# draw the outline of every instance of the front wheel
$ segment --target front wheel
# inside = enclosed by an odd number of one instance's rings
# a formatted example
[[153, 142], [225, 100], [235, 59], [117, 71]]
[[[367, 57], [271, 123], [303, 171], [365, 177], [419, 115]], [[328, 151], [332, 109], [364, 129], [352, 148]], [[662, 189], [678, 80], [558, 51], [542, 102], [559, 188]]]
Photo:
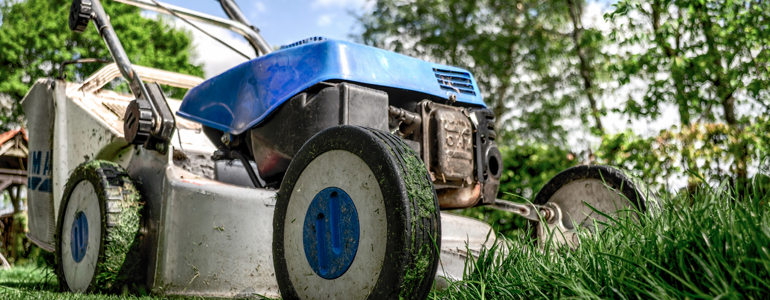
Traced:
[[361, 127], [344, 125], [325, 130], [312, 138], [301, 148], [291, 163], [280, 187], [273, 224], [273, 253], [277, 279], [283, 299], [424, 299], [431, 288], [436, 271], [441, 237], [438, 201], [432, 184], [424, 165], [417, 154], [397, 137], [387, 133]]
[[91, 161], [77, 167], [68, 180], [63, 195], [57, 226], [57, 238], [55, 255], [57, 267], [57, 275], [61, 287], [76, 293], [115, 291], [140, 277], [140, 258], [139, 254], [140, 230], [140, 213], [141, 205], [139, 193], [124, 170], [115, 163], [104, 161]]

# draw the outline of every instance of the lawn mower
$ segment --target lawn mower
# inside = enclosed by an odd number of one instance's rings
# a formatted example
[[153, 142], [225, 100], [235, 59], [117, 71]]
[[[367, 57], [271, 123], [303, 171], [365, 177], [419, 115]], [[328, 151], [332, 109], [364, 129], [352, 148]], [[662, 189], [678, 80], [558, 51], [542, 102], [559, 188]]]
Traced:
[[[273, 50], [231, 0], [220, 1], [230, 20], [148, 0], [116, 0], [123, 3], [233, 30], [247, 39], [259, 56], [208, 80], [131, 64], [99, 0], [73, 0], [68, 23], [73, 32], [84, 32], [92, 21], [109, 48], [113, 61], [78, 84], [64, 79], [38, 79], [22, 102], [29, 128], [29, 238], [42, 249], [55, 253], [56, 271], [62, 289], [77, 293], [108, 292], [141, 287], [156, 295], [216, 297], [279, 297], [290, 299], [424, 299], [432, 287], [446, 287], [448, 279], [462, 279], [468, 260], [496, 241], [491, 227], [483, 222], [441, 211], [485, 205], [519, 214], [537, 223], [536, 235], [559, 232], [553, 243], [577, 247], [576, 229], [606, 222], [606, 216], [622, 210], [646, 211], [650, 197], [617, 169], [603, 166], [581, 166], [565, 170], [550, 181], [531, 203], [515, 203], [496, 199], [504, 162], [496, 144], [496, 116], [486, 107], [473, 75], [465, 69], [428, 62], [364, 45], [322, 38], [310, 38]], [[182, 101], [167, 98], [160, 85], [189, 89]], [[108, 90], [105, 86], [120, 76], [128, 83], [131, 95]]]

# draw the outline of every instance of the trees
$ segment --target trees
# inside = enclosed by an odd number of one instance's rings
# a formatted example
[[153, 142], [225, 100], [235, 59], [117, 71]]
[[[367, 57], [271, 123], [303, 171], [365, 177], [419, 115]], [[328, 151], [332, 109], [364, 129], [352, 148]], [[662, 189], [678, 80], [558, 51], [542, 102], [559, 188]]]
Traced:
[[[375, 3], [373, 14], [359, 18], [365, 30], [360, 38], [365, 43], [441, 63], [459, 66], [472, 71], [488, 104], [500, 118], [510, 137], [517, 140], [536, 140], [556, 145], [564, 145], [568, 134], [564, 121], [571, 118], [580, 119], [598, 134], [604, 133], [601, 121], [603, 110], [599, 99], [603, 92], [599, 83], [608, 80], [605, 72], [607, 61], [602, 48], [605, 41], [600, 31], [582, 26], [584, 2], [579, 0], [519, 1], [515, 3], [502, 0], [431, 0], [409, 1], [379, 0]], [[516, 119], [504, 118], [515, 113]]]
[[713, 1], [691, 0], [655, 0], [651, 1], [625, 0], [617, 3], [615, 11], [608, 14], [609, 18], [620, 24], [613, 36], [615, 41], [623, 46], [641, 48], [640, 53], [627, 53], [620, 73], [622, 81], [634, 76], [640, 76], [651, 82], [642, 103], [629, 105], [626, 112], [635, 115], [655, 114], [661, 103], [675, 103], [678, 107], [681, 124], [685, 126], [695, 122], [722, 121], [731, 126], [746, 122], [735, 109], [740, 96], [763, 107], [769, 113], [770, 103], [766, 89], [768, 83], [770, 30], [767, 25], [770, 20], [770, 3], [758, 0], [724, 0]]
[[[25, 1], [6, 1], [0, 5], [2, 20], [0, 27], [0, 98], [5, 98], [5, 104], [0, 113], [0, 131], [4, 131], [24, 124], [20, 101], [37, 78], [58, 77], [62, 62], [73, 59], [84, 58], [95, 58], [110, 59], [110, 54], [94, 27], [90, 25], [86, 32], [79, 34], [72, 33], [67, 26], [70, 1], [62, 0], [27, 0]], [[103, 1], [105, 9], [132, 62], [136, 64], [200, 76], [203, 74], [202, 66], [191, 63], [192, 45], [189, 33], [175, 28], [168, 22], [163, 19], [150, 19], [142, 17], [138, 8], [110, 1]], [[65, 72], [70, 81], [82, 80], [101, 66], [97, 64], [80, 64], [69, 67]], [[171, 96], [181, 97], [182, 90], [168, 90]]]
[[[621, 54], [620, 80], [627, 83], [633, 76], [650, 82], [641, 101], [629, 101], [623, 111], [634, 117], [657, 117], [663, 104], [674, 104], [678, 110], [680, 129], [661, 134], [680, 137], [672, 140], [678, 144], [682, 165], [688, 170], [708, 179], [734, 178], [739, 187], [747, 183], [750, 165], [762, 155], [756, 151], [762, 148], [761, 138], [746, 127], [766, 126], [766, 120], [756, 116], [770, 112], [770, 101], [768, 93], [770, 52], [767, 45], [770, 40], [770, 2], [757, 0], [655, 0], [649, 1], [625, 0], [617, 3], [615, 10], [607, 16], [620, 26], [613, 33], [613, 40], [629, 51]], [[690, 177], [691, 188], [698, 179]]]
[[[433, 61], [462, 67], [472, 71], [487, 103], [498, 117], [503, 155], [505, 164], [499, 197], [514, 200], [533, 197], [548, 180], [559, 172], [579, 162], [578, 156], [568, 149], [567, 142], [570, 129], [567, 123], [575, 119], [589, 130], [582, 130], [599, 136], [605, 133], [601, 118], [607, 113], [600, 100], [606, 92], [603, 85], [610, 80], [609, 57], [605, 52], [606, 37], [599, 29], [584, 26], [586, 2], [581, 0], [512, 1], [498, 0], [428, 0], [406, 1], [380, 0], [375, 3], [372, 15], [360, 17], [364, 30], [361, 39], [364, 43]], [[515, 219], [513, 214], [482, 208], [463, 210], [465, 215], [484, 219], [509, 236], [527, 223], [524, 219]]]

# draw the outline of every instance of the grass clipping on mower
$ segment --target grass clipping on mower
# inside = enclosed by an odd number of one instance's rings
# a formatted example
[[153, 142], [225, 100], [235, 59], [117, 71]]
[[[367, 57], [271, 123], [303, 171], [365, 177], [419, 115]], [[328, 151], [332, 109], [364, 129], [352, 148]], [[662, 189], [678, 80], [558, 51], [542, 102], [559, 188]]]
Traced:
[[103, 216], [106, 227], [104, 246], [104, 252], [98, 263], [95, 275], [95, 285], [99, 290], [110, 291], [120, 289], [123, 285], [140, 277], [141, 258], [139, 254], [140, 233], [140, 213], [142, 205], [140, 194], [124, 170], [115, 163], [103, 161], [93, 161], [89, 167], [99, 170], [111, 167], [118, 171], [117, 177], [113, 179], [101, 180], [104, 188], [100, 193], [110, 193], [114, 195], [98, 195], [103, 199], [115, 199], [115, 193], [120, 193], [122, 200], [106, 200], [113, 203], [111, 207], [120, 207], [119, 213], [108, 213]]
[[[402, 170], [401, 170], [410, 200], [417, 204], [416, 209], [412, 210], [413, 215], [411, 219], [412, 225], [411, 242], [410, 246], [414, 259], [403, 279], [403, 287], [399, 295], [399, 299], [407, 299], [411, 298], [410, 293], [414, 293], [416, 288], [421, 285], [424, 277], [430, 271], [431, 263], [429, 255], [432, 251], [431, 246], [436, 245], [435, 236], [430, 237], [435, 240], [431, 244], [425, 243], [419, 246], [415, 238], [419, 230], [431, 230], [423, 228], [422, 218], [428, 218], [437, 213], [434, 197], [435, 194], [423, 162], [419, 160], [416, 152], [405, 144], [399, 140], [398, 145], [404, 153], [400, 156], [403, 160]], [[390, 151], [397, 157], [400, 155], [391, 148]]]

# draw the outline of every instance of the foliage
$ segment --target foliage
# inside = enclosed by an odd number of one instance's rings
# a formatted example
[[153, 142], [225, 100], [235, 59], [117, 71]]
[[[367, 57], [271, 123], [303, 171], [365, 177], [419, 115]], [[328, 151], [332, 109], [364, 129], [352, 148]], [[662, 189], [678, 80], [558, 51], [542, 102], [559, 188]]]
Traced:
[[690, 123], [721, 120], [732, 126], [741, 123], [741, 117], [735, 109], [739, 101], [750, 101], [763, 107], [766, 112], [770, 112], [767, 88], [769, 82], [770, 40], [770, 29], [766, 26], [770, 19], [770, 5], [767, 1], [745, 0], [664, 0], [643, 1], [637, 0], [622, 0], [615, 5], [616, 9], [607, 15], [619, 26], [612, 33], [613, 41], [626, 50], [621, 56], [622, 61], [618, 70], [621, 82], [627, 82], [636, 75], [650, 82], [642, 102], [628, 101], [624, 111], [634, 116], [645, 116], [658, 117], [664, 103], [675, 104], [678, 108], [681, 125], [689, 127]]
[[528, 234], [499, 242], [490, 249], [482, 251], [479, 258], [468, 262], [469, 268], [464, 280], [454, 281], [447, 290], [434, 292], [431, 299], [563, 299], [568, 298], [591, 299], [700, 299], [726, 298], [767, 299], [770, 295], [770, 257], [765, 247], [770, 243], [770, 195], [760, 193], [756, 188], [746, 194], [745, 198], [737, 198], [727, 184], [715, 189], [708, 188], [692, 195], [685, 193], [663, 198], [663, 215], [643, 214], [638, 223], [634, 218], [618, 217], [600, 234], [581, 233], [581, 245], [576, 250], [550, 249], [543, 251], [532, 246], [534, 242]]
[[[742, 128], [731, 127], [721, 123], [694, 123], [679, 129], [662, 130], [657, 136], [646, 138], [639, 137], [629, 131], [605, 136], [597, 152], [599, 161], [629, 170], [633, 174], [645, 179], [649, 185], [657, 186], [659, 189], [670, 190], [669, 183], [673, 176], [681, 175], [684, 169], [693, 174], [689, 179], [691, 191], [702, 177], [713, 185], [725, 180], [735, 180], [732, 175], [748, 168], [758, 170], [760, 164], [770, 156], [770, 119], [765, 116], [757, 118]], [[741, 189], [749, 182], [736, 181], [732, 183]]]
[[[68, 16], [71, 2], [66, 0], [28, 0], [24, 1], [6, 1], [0, 5], [2, 20], [0, 29], [0, 98], [10, 97], [0, 113], [0, 132], [24, 124], [20, 101], [38, 78], [58, 77], [62, 62], [80, 58], [98, 58], [111, 60], [109, 52], [94, 26], [90, 24], [87, 30], [81, 34], [70, 32], [68, 25]], [[134, 64], [199, 76], [203, 75], [202, 66], [190, 63], [192, 44], [189, 33], [175, 28], [165, 19], [148, 19], [141, 16], [139, 8], [110, 1], [104, 1], [103, 6], [111, 18], [111, 22], [131, 60]], [[74, 66], [69, 66], [65, 73], [69, 81], [81, 81], [102, 66], [95, 64], [79, 64]], [[178, 97], [184, 94], [180, 89], [169, 90], [170, 96]]]
[[[509, 1], [495, 0], [435, 0], [413, 1], [379, 0], [374, 5], [372, 14], [359, 17], [364, 30], [359, 40], [367, 44], [442, 63], [459, 66], [472, 71], [486, 101], [501, 120], [512, 112], [517, 115], [516, 121], [508, 118], [497, 127], [510, 131], [509, 135], [520, 139], [535, 140], [551, 144], [563, 144], [568, 134], [564, 121], [570, 118], [580, 119], [589, 124], [587, 116], [594, 116], [595, 128], [601, 129], [599, 118], [603, 112], [597, 99], [603, 92], [598, 83], [609, 79], [605, 72], [608, 61], [603, 51], [604, 35], [596, 29], [582, 27], [584, 1], [532, 0], [519, 1], [514, 4]], [[591, 106], [586, 107], [586, 98]]]
[[3, 222], [2, 235], [1, 234], [3, 244], [2, 247], [2, 254], [11, 265], [16, 265], [20, 263], [23, 263], [30, 259], [34, 260], [38, 252], [31, 242], [24, 234], [28, 231], [27, 226], [27, 216], [25, 212], [18, 212], [4, 218]]
[[[752, 120], [759, 111], [770, 112], [770, 95], [766, 89], [770, 80], [770, 50], [767, 45], [770, 40], [770, 2], [754, 0], [655, 0], [651, 1], [623, 0], [616, 4], [616, 10], [606, 15], [618, 26], [610, 36], [624, 52], [620, 54], [617, 75], [621, 82], [627, 83], [633, 78], [640, 78], [649, 84], [641, 101], [629, 99], [622, 111], [633, 117], [657, 118], [665, 105], [673, 105], [678, 109], [681, 131], [678, 135], [681, 163], [685, 169], [700, 173], [702, 168], [700, 155], [707, 155], [706, 160], [713, 160], [714, 156], [730, 157], [726, 162], [733, 165], [724, 173], [718, 165], [718, 173], [710, 178], [717, 181], [725, 177], [734, 178], [740, 187], [747, 183], [750, 170], [752, 134], [742, 134], [743, 127], [752, 125]], [[722, 136], [730, 140], [726, 151], [709, 151], [698, 144], [714, 144], [710, 139]], [[753, 110], [741, 116], [740, 104]], [[702, 133], [694, 128], [705, 126], [706, 132]], [[690, 189], [694, 180], [690, 177]], [[724, 122], [726, 127], [718, 124]]]
[[[669, 190], [685, 181], [691, 190], [698, 185], [698, 176], [704, 177], [710, 185], [731, 177], [737, 187], [748, 185], [760, 157], [770, 155], [763, 139], [767, 121], [759, 116], [770, 112], [770, 47], [770, 2], [753, 0], [620, 0], [605, 17], [614, 27], [608, 33], [588, 24], [584, 11], [586, 1], [497, 1], [421, 0], [411, 1], [377, 0], [371, 15], [359, 17], [364, 30], [360, 38], [365, 43], [419, 57], [466, 68], [473, 72], [486, 101], [503, 123], [498, 125], [504, 145], [540, 143], [550, 148], [566, 148], [568, 135], [586, 136], [565, 125], [578, 120], [589, 132], [602, 139], [600, 143], [587, 146], [599, 154], [595, 160], [582, 154], [579, 159], [631, 169], [645, 181]], [[634, 131], [606, 132], [601, 123], [607, 110], [600, 100], [608, 94], [607, 84], [615, 80], [621, 85], [639, 88], [643, 93], [624, 95], [616, 114], [640, 121], [657, 121], [663, 111], [672, 108], [678, 112], [679, 124], [652, 137]], [[503, 187], [529, 182], [527, 178], [504, 177]], [[486, 211], [480, 210], [472, 215], [490, 218]], [[526, 188], [537, 192], [537, 183]], [[591, 151], [569, 150], [590, 155]], [[544, 164], [540, 169], [560, 166]], [[506, 180], [522, 180], [512, 184]]]

